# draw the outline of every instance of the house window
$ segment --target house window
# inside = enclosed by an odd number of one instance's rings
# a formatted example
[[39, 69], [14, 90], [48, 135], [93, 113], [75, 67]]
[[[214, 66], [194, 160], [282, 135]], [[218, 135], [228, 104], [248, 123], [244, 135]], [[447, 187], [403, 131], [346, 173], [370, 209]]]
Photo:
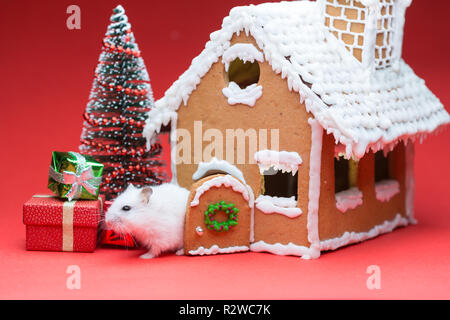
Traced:
[[334, 159], [335, 177], [335, 192], [337, 193], [357, 186], [358, 164], [355, 160], [352, 159], [348, 160], [341, 156]]
[[263, 180], [261, 194], [276, 197], [291, 198], [294, 197], [296, 201], [298, 197], [297, 191], [298, 185], [298, 172], [294, 175], [290, 172], [284, 172], [271, 168], [263, 173], [262, 180]]
[[379, 182], [383, 180], [388, 180], [390, 179], [389, 168], [389, 162], [390, 152], [389, 154], [385, 156], [383, 151], [379, 151], [375, 153], [375, 182]]
[[256, 47], [250, 43], [236, 43], [223, 52], [222, 60], [224, 67], [224, 79], [227, 86], [221, 90], [223, 94], [227, 99], [229, 105], [234, 105], [241, 104], [253, 107], [255, 106], [256, 102], [263, 94], [263, 87], [258, 84], [260, 77], [260, 63], [264, 62], [264, 54]]
[[400, 192], [400, 185], [398, 181], [394, 178], [394, 174], [391, 170], [390, 162], [392, 161], [391, 156], [392, 158], [391, 152], [385, 155], [384, 151], [379, 151], [375, 153], [375, 191], [377, 200], [384, 202], [390, 201], [394, 196]]
[[251, 85], [258, 83], [260, 75], [260, 69], [259, 64], [256, 60], [252, 62], [248, 61], [244, 62], [243, 60], [237, 58], [231, 62], [227, 73], [228, 81], [236, 83], [242, 90]]
[[362, 204], [362, 192], [357, 188], [358, 172], [358, 162], [352, 159], [347, 159], [343, 156], [338, 156], [334, 158], [335, 180], [335, 194], [336, 206], [338, 210], [344, 213], [348, 210], [353, 209]]
[[255, 159], [258, 165], [261, 176], [261, 195], [255, 200], [256, 208], [265, 214], [279, 214], [291, 218], [295, 218], [302, 214], [302, 210], [298, 206], [298, 171], [303, 160], [297, 152], [293, 152], [269, 150], [263, 150], [255, 153]]

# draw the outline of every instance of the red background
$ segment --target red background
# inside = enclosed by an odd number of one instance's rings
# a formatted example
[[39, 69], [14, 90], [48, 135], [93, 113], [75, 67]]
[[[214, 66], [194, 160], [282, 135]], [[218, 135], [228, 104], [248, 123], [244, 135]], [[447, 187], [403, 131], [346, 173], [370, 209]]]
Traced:
[[[51, 152], [57, 150], [77, 150], [82, 124], [82, 119], [103, 37], [113, 8], [119, 1], [22, 1], [3, 1], [0, 12], [1, 66], [0, 89], [2, 112], [0, 116], [1, 158], [0, 199], [0, 298], [95, 298], [208, 299], [245, 298], [266, 299], [335, 298], [450, 298], [450, 229], [449, 130], [428, 138], [423, 144], [417, 144], [416, 169], [417, 184], [416, 211], [419, 225], [401, 229], [373, 240], [325, 254], [318, 260], [306, 261], [297, 258], [251, 253], [202, 257], [179, 257], [168, 255], [149, 261], [136, 258], [143, 252], [100, 248], [94, 254], [25, 252], [25, 229], [22, 223], [22, 204], [34, 194], [46, 192], [46, 183]], [[209, 1], [205, 0], [135, 1], [122, 0], [148, 68], [156, 98], [160, 98], [165, 91], [189, 65], [192, 59], [200, 53], [211, 32], [219, 29], [222, 21], [232, 7], [262, 1]], [[404, 48], [404, 58], [445, 105], [449, 105], [450, 67], [448, 33], [450, 2], [445, 0], [415, 0], [407, 14]], [[71, 4], [80, 5], [82, 14], [81, 30], [67, 30], [66, 25], [66, 7]], [[381, 267], [381, 290], [370, 291], [366, 287], [366, 267], [374, 264]], [[66, 290], [66, 270], [69, 265], [80, 265], [82, 290]], [[205, 276], [226, 279], [219, 284], [205, 280]]]

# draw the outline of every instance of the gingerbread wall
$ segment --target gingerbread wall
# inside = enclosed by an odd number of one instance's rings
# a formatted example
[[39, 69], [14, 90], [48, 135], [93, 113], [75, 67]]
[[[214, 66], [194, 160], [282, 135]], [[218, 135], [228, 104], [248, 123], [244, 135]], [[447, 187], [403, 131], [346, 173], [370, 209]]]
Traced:
[[374, 155], [372, 152], [368, 153], [359, 161], [358, 180], [357, 187], [363, 194], [363, 204], [353, 209], [342, 213], [336, 207], [335, 195], [334, 166], [334, 137], [331, 135], [324, 135], [323, 142], [321, 180], [322, 180], [319, 205], [319, 234], [321, 241], [342, 236], [346, 232], [367, 232], [375, 226], [382, 224], [386, 221], [394, 219], [398, 213], [406, 218], [405, 199], [405, 147], [401, 142], [395, 147], [389, 159], [389, 168], [391, 173], [391, 177], [399, 182], [400, 186], [400, 192], [387, 202], [382, 202], [376, 199], [375, 190], [375, 166]]
[[[309, 174], [309, 164], [311, 141], [311, 129], [307, 121], [310, 115], [306, 111], [305, 106], [300, 104], [300, 98], [298, 93], [289, 91], [287, 82], [275, 73], [267, 62], [260, 63], [260, 78], [258, 84], [263, 86], [263, 94], [253, 108], [243, 104], [229, 105], [226, 98], [222, 93], [222, 89], [228, 85], [224, 65], [220, 58], [202, 79], [196, 90], [192, 93], [186, 106], [182, 105], [178, 111], [177, 129], [188, 129], [193, 135], [194, 127], [194, 121], [202, 120], [202, 131], [212, 128], [220, 130], [225, 137], [225, 129], [267, 129], [269, 145], [262, 149], [270, 149], [270, 129], [279, 129], [279, 150], [295, 151], [302, 157], [303, 163], [298, 170], [298, 205], [304, 213], [300, 217], [290, 218], [277, 214], [266, 215], [255, 208], [255, 241], [263, 240], [271, 244], [278, 243], [287, 244], [291, 242], [297, 245], [309, 246], [306, 229], [308, 206]], [[235, 164], [243, 173], [247, 183], [252, 189], [256, 197], [260, 196], [261, 180], [258, 164]], [[192, 176], [196, 169], [198, 164], [177, 164], [177, 181], [182, 187], [190, 188], [193, 183]], [[252, 43], [258, 48], [254, 38], [241, 34], [232, 38], [231, 45], [239, 42]], [[194, 159], [194, 146], [192, 142], [191, 159]], [[210, 142], [203, 142], [204, 149]], [[223, 156], [227, 152], [223, 146]]]

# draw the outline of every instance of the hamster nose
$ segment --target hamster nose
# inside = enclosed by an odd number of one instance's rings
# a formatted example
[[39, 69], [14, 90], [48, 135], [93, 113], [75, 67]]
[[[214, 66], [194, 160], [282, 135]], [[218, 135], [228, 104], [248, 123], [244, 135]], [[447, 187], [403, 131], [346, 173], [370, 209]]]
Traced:
[[111, 226], [113, 225], [121, 222], [120, 217], [119, 217], [115, 215], [106, 215], [105, 220], [105, 222], [107, 226]]

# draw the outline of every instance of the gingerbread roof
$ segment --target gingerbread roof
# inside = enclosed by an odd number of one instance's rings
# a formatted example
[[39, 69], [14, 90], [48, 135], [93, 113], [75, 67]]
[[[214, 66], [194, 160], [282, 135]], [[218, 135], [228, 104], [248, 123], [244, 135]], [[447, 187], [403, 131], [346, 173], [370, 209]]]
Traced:
[[210, 38], [201, 54], [193, 60], [191, 66], [166, 92], [163, 98], [156, 102], [156, 107], [150, 111], [144, 133], [150, 143], [162, 126], [177, 118], [176, 112], [182, 103], [186, 104], [190, 95], [213, 64], [219, 61], [225, 50], [229, 48], [232, 36], [241, 32], [253, 36], [267, 61], [276, 73], [287, 79], [289, 89], [299, 92], [301, 101], [328, 133], [332, 133], [337, 141], [346, 146], [347, 155], [362, 157], [369, 149], [376, 150], [392, 146], [401, 139], [413, 139], [425, 135], [450, 122], [450, 117], [439, 100], [426, 86], [424, 81], [401, 59], [395, 68], [376, 69], [364, 67], [324, 25], [317, 2], [301, 1], [293, 1], [232, 8], [229, 16], [224, 19], [222, 29], [211, 34]]

